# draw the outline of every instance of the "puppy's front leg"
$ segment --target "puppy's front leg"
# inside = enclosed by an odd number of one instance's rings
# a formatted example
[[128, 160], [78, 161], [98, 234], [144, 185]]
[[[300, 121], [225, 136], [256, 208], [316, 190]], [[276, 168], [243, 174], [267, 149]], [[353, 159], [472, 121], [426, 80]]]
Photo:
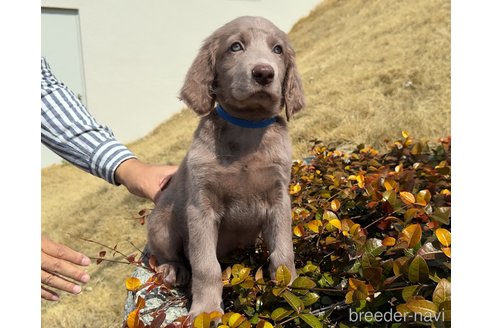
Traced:
[[189, 239], [188, 248], [188, 253], [192, 274], [192, 305], [190, 310], [190, 314], [193, 318], [202, 312], [209, 312], [216, 311], [223, 312], [221, 308], [223, 287], [221, 269], [216, 252], [219, 227], [219, 218], [215, 211], [209, 207], [204, 209], [193, 205], [188, 208]]
[[294, 261], [294, 256], [291, 227], [291, 202], [288, 194], [282, 192], [281, 201], [278, 202], [269, 210], [267, 222], [264, 226], [263, 231], [263, 237], [267, 244], [268, 249], [270, 253], [269, 257], [270, 261], [269, 269], [271, 279], [275, 279], [276, 269], [283, 264], [289, 269], [292, 278], [291, 282], [297, 277]]

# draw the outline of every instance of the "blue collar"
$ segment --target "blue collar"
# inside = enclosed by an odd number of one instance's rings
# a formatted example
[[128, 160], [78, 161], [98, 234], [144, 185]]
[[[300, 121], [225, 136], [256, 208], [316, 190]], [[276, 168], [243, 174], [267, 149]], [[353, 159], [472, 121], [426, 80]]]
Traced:
[[273, 117], [273, 118], [256, 121], [251, 121], [238, 118], [234, 117], [229, 114], [219, 105], [217, 105], [216, 110], [217, 114], [223, 119], [228, 122], [235, 125], [246, 128], [264, 128], [276, 122], [277, 121], [277, 117]]

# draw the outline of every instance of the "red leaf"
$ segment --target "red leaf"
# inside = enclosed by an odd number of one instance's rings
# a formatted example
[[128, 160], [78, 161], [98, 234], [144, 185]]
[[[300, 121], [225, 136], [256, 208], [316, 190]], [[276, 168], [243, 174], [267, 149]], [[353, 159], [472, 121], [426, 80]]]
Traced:
[[134, 263], [135, 261], [135, 259], [136, 255], [134, 254], [129, 256], [125, 259], [131, 263]]
[[161, 327], [161, 326], [164, 321], [166, 317], [166, 312], [162, 310], [157, 311], [155, 314], [154, 320], [151, 323], [150, 328], [157, 328]]

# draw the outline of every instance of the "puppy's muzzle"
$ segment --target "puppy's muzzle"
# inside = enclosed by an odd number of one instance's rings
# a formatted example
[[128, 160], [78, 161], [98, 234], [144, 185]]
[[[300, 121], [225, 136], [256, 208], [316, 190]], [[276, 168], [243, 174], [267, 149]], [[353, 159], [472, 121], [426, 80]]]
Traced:
[[257, 64], [252, 70], [252, 76], [255, 80], [258, 83], [263, 86], [265, 86], [269, 84], [273, 81], [275, 75], [273, 67], [267, 64]]

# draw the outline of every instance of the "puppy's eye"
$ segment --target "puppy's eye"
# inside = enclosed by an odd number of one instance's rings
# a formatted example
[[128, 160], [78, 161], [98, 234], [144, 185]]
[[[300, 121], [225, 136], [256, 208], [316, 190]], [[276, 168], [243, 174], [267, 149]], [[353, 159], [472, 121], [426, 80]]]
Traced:
[[238, 42], [234, 42], [230, 47], [230, 51], [235, 52], [237, 52], [243, 50], [243, 46]]
[[276, 45], [273, 49], [273, 52], [277, 54], [282, 54], [283, 52], [283, 50], [281, 46], [280, 45]]

